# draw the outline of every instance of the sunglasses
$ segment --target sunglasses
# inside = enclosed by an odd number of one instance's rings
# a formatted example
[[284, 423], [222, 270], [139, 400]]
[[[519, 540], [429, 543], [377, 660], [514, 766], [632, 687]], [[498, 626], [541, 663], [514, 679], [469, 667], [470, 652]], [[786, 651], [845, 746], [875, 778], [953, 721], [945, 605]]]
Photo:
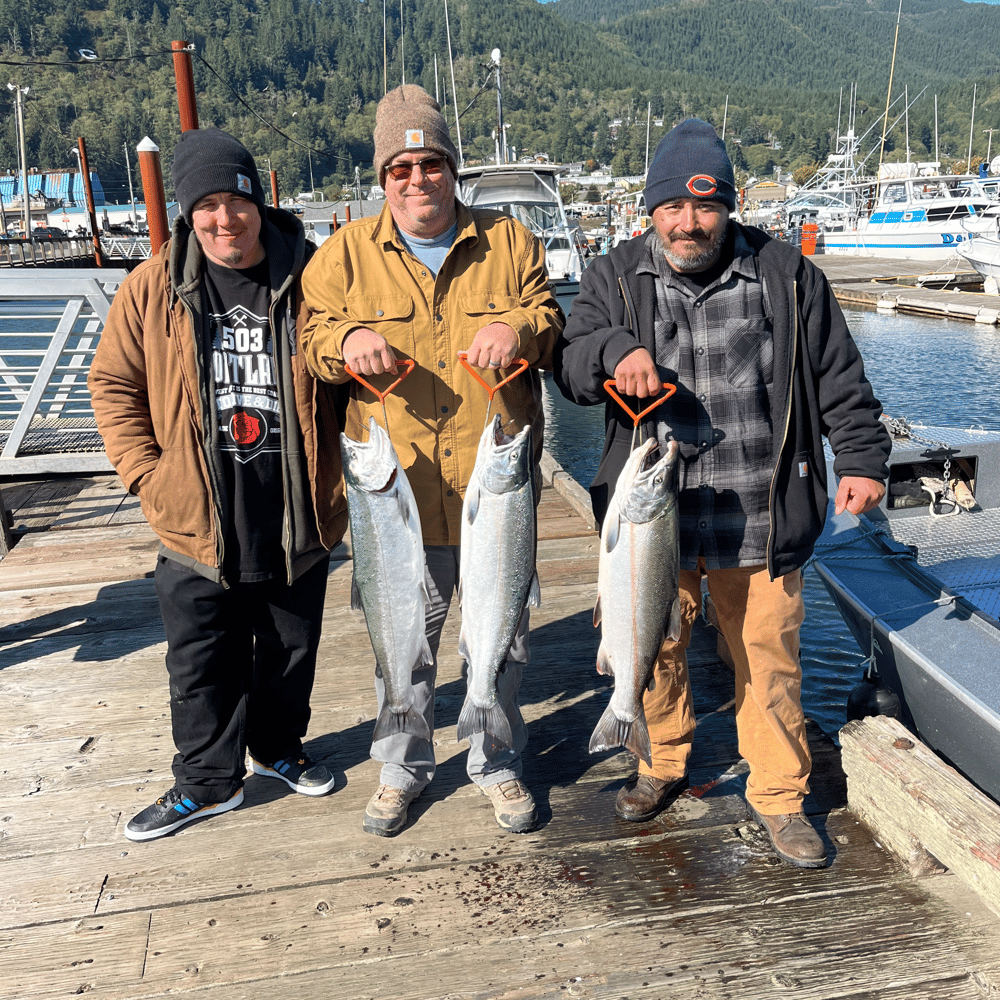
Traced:
[[411, 163], [399, 163], [390, 165], [386, 169], [386, 173], [393, 181], [400, 182], [409, 180], [414, 168], [419, 166], [426, 177], [433, 179], [441, 176], [448, 163], [446, 157], [436, 156], [427, 158]]

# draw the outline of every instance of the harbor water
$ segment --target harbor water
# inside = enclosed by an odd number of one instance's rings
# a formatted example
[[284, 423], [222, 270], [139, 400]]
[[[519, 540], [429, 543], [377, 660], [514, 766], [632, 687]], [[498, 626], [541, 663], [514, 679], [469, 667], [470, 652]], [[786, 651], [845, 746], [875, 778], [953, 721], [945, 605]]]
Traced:
[[[916, 423], [1000, 430], [1000, 406], [997, 401], [997, 380], [1000, 369], [1000, 334], [996, 327], [978, 325], [962, 320], [942, 320], [847, 308], [844, 312], [863, 356], [868, 376], [887, 415]], [[803, 701], [805, 710], [834, 740], [844, 721], [847, 695], [860, 678], [862, 654], [813, 569], [807, 568], [805, 575], [807, 615], [802, 634]], [[581, 408], [563, 398], [551, 380], [547, 378], [546, 446], [564, 469], [586, 488], [594, 476], [604, 437], [603, 406]]]

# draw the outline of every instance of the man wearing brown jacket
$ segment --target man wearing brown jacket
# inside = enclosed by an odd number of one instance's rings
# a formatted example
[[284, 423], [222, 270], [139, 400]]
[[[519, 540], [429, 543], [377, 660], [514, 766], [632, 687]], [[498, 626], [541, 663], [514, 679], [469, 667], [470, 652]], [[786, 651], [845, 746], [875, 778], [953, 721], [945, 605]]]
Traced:
[[124, 829], [129, 840], [156, 839], [197, 818], [227, 811], [242, 803], [246, 750], [255, 773], [279, 779], [299, 793], [321, 796], [335, 786], [330, 771], [303, 753], [331, 549], [347, 527], [333, 391], [309, 376], [297, 347], [297, 331], [306, 318], [298, 280], [308, 258], [302, 225], [291, 213], [267, 208], [253, 157], [236, 139], [216, 129], [185, 131], [174, 152], [173, 181], [181, 211], [168, 244], [127, 278], [115, 298], [88, 379], [107, 454], [162, 541], [154, 576], [166, 635], [174, 755], [174, 787], [133, 818]]
[[[532, 426], [537, 458], [542, 446], [543, 416], [540, 368], [547, 368], [564, 319], [549, 288], [542, 244], [525, 227], [500, 213], [468, 208], [456, 199], [458, 154], [436, 101], [420, 87], [408, 83], [389, 92], [378, 105], [374, 138], [374, 166], [385, 191], [385, 207], [378, 217], [351, 222], [323, 244], [303, 275], [303, 290], [313, 315], [303, 334], [303, 350], [312, 372], [335, 385], [351, 380], [347, 368], [368, 377], [395, 371], [398, 358], [412, 359], [415, 369], [385, 401], [387, 428], [416, 498], [424, 546], [430, 602], [426, 614], [426, 637], [435, 662], [418, 665], [411, 674], [419, 710], [433, 735], [437, 651], [450, 603], [458, 583], [463, 502], [490, 404], [506, 426]], [[471, 735], [466, 773], [493, 805], [496, 822], [504, 829], [523, 834], [538, 822], [535, 801], [520, 777], [527, 733], [517, 700], [523, 667], [529, 657], [527, 609], [498, 679], [498, 700], [511, 728], [512, 746], [494, 747], [483, 731]], [[370, 754], [382, 763], [380, 782], [365, 811], [362, 829], [377, 836], [392, 836], [404, 829], [409, 806], [431, 781], [435, 771], [434, 739], [400, 732], [375, 741]], [[357, 387], [347, 410], [345, 436], [362, 441], [370, 414], [382, 422], [382, 409], [373, 392]], [[532, 367], [490, 398], [459, 362], [459, 351], [495, 385], [517, 357]], [[375, 678], [380, 710], [384, 702], [384, 682]]]

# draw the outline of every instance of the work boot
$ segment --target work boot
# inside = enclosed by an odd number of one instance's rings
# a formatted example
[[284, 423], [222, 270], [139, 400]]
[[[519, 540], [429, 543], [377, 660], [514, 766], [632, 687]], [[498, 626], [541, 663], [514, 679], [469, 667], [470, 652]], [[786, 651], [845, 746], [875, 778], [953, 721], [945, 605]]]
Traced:
[[653, 818], [688, 787], [688, 778], [686, 774], [678, 778], [661, 779], [646, 775], [634, 775], [618, 793], [615, 805], [615, 812], [620, 818], [632, 822], [640, 822]]
[[420, 790], [409, 790], [381, 784], [366, 806], [363, 822], [363, 831], [379, 836], [390, 837], [400, 832], [406, 823], [408, 805], [420, 795]]
[[479, 786], [482, 793], [490, 799], [494, 807], [496, 821], [500, 827], [515, 833], [527, 833], [537, 825], [537, 813], [535, 803], [530, 792], [519, 779], [513, 778], [488, 786]]
[[773, 815], [762, 815], [754, 807], [750, 806], [751, 815], [765, 831], [776, 854], [783, 860], [797, 867], [810, 868], [818, 868], [825, 867], [827, 863], [826, 851], [822, 840], [803, 812]]

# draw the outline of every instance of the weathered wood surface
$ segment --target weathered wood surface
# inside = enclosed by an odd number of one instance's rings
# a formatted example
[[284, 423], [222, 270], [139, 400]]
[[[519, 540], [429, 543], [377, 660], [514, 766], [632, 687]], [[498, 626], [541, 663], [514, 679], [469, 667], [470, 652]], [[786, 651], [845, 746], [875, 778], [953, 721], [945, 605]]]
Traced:
[[1000, 914], [1000, 807], [939, 758], [898, 721], [884, 716], [851, 722], [841, 731], [843, 765], [848, 778], [849, 803], [853, 812], [869, 826], [878, 840], [897, 854], [912, 869], [930, 865], [927, 855], [944, 865], [975, 890], [995, 913]]
[[368, 753], [374, 718], [373, 659], [362, 616], [349, 611], [349, 544], [332, 563], [308, 749], [335, 769], [338, 781], [331, 797], [297, 796], [274, 780], [248, 776], [244, 806], [147, 844], [132, 844], [121, 835], [124, 822], [170, 785], [171, 739], [163, 657], [165, 648], [150, 571], [157, 545], [144, 525], [105, 519], [115, 492], [95, 477], [68, 489], [46, 484], [11, 489], [23, 530], [0, 571], [0, 890], [0, 994], [17, 998], [211, 996], [213, 1000], [286, 1000], [593, 997], [601, 1000], [789, 997], [970, 1000], [996, 994], [1000, 973], [998, 922], [950, 875], [915, 882], [849, 812], [839, 750], [812, 725], [813, 791], [806, 804], [834, 858], [830, 869], [806, 872], [779, 863], [746, 813], [732, 707], [732, 674], [715, 660], [715, 633], [700, 628], [690, 657], [699, 723], [689, 791], [650, 824], [625, 824], [613, 815], [613, 800], [634, 762], [624, 753], [588, 755], [588, 738], [610, 695], [609, 682], [594, 671], [598, 635], [592, 624], [598, 539], [554, 489], [545, 489], [539, 512], [539, 561], [543, 606], [532, 614], [532, 658], [521, 693], [529, 737], [524, 776], [539, 801], [541, 826], [524, 837], [501, 832], [488, 802], [468, 781], [455, 727], [464, 695], [456, 612], [443, 637], [437, 700], [437, 773], [399, 837], [379, 840], [361, 832], [362, 811], [379, 777]]

